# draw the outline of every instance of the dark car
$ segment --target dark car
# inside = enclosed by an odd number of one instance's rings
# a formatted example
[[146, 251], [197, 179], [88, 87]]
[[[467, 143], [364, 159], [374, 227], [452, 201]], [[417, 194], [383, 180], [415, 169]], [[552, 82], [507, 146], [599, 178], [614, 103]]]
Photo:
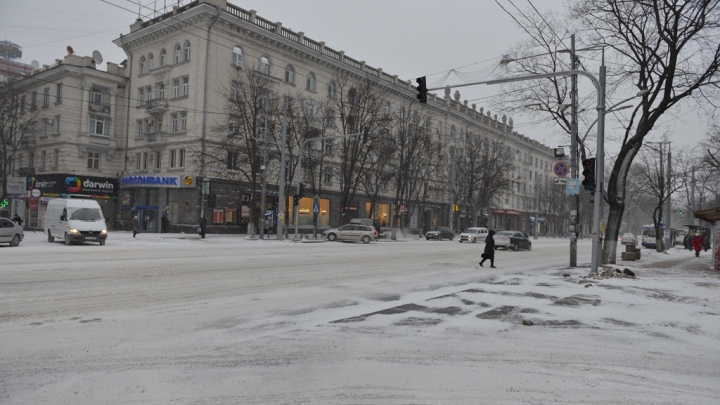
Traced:
[[454, 239], [454, 233], [449, 228], [445, 227], [438, 227], [431, 231], [428, 231], [425, 235], [426, 240], [436, 239], [437, 240], [441, 240], [445, 239], [452, 240]]
[[505, 248], [509, 250], [514, 250], [516, 251], [520, 249], [531, 250], [532, 244], [528, 235], [522, 232], [518, 231], [502, 231], [497, 233], [494, 237], [496, 247], [500, 248], [501, 247]]

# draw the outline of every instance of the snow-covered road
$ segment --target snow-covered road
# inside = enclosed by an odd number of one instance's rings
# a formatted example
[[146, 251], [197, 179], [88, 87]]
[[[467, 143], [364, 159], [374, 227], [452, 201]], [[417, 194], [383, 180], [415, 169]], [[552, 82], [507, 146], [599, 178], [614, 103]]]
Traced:
[[[720, 277], [708, 269], [710, 255], [696, 259], [688, 251], [674, 251], [669, 255], [644, 253], [636, 279], [589, 280], [582, 280], [588, 269], [559, 270], [567, 265], [568, 240], [538, 239], [530, 252], [497, 252], [496, 270], [476, 266], [484, 244], [411, 240], [362, 244], [338, 243], [302, 243], [213, 235], [202, 241], [196, 235], [112, 233], [106, 246], [49, 244], [42, 233], [29, 232], [19, 248], [0, 248], [0, 404], [203, 404], [330, 403], [334, 404], [527, 403], [715, 403], [720, 396], [720, 297]], [[589, 262], [589, 242], [580, 240], [579, 262]], [[523, 326], [522, 320], [533, 320], [534, 326]]]

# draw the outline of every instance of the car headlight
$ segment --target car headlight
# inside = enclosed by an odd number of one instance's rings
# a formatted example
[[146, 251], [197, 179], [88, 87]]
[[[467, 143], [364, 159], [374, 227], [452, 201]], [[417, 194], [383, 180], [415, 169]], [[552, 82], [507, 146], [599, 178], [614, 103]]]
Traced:
[[104, 229], [99, 233], [103, 234], [107, 234], [107, 230], [105, 229]]
[[75, 234], [80, 232], [76, 229], [71, 228], [69, 231], [69, 233], [72, 233]]

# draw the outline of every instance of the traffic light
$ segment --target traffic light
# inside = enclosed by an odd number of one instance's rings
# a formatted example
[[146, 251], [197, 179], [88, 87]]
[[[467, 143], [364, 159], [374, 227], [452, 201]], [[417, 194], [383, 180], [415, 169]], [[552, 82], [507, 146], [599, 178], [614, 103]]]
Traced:
[[591, 158], [583, 160], [583, 170], [582, 174], [584, 177], [582, 184], [584, 188], [592, 193], [596, 191], [595, 169], [596, 163], [596, 158]]
[[367, 125], [365, 128], [364, 126], [363, 137], [363, 144], [366, 144], [368, 140], [369, 134], [369, 128]]
[[683, 215], [683, 211], [681, 210], [679, 210], [678, 215], [681, 216]]
[[418, 85], [417, 87], [418, 95], [416, 96], [420, 103], [426, 103], [427, 101], [427, 96], [426, 77], [424, 76], [416, 79], [416, 81]]
[[299, 206], [300, 196], [296, 194], [296, 195], [293, 196], [293, 205], [295, 206]]
[[297, 192], [297, 197], [300, 198], [301, 198], [305, 196], [305, 184], [303, 183], [299, 183], [299, 186]]

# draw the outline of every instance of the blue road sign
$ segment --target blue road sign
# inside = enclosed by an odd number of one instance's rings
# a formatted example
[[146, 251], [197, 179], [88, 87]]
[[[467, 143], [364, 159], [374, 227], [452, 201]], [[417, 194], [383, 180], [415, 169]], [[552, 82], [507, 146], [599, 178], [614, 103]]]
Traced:
[[318, 204], [313, 204], [312, 210], [313, 208], [313, 214], [314, 212], [316, 214], [320, 212], [320, 205]]

